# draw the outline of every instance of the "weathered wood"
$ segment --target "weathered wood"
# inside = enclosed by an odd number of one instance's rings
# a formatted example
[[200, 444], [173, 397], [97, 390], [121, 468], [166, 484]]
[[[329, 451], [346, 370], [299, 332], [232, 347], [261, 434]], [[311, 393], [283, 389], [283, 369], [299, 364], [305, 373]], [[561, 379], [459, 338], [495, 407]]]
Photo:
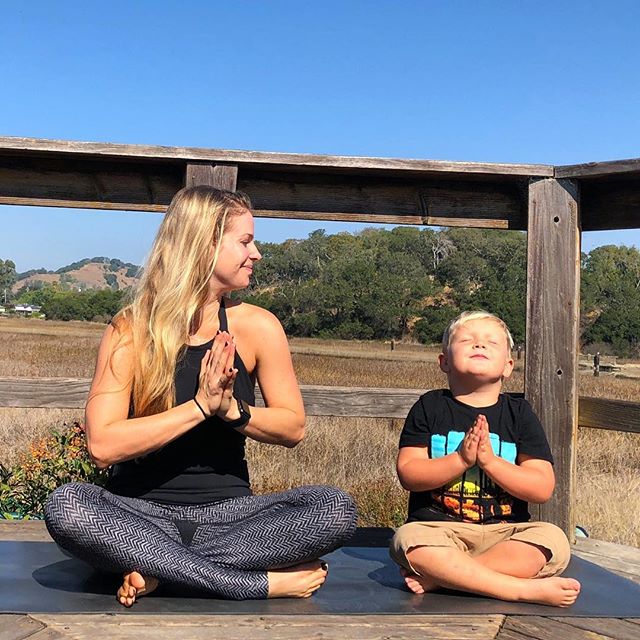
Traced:
[[585, 181], [581, 188], [581, 214], [583, 231], [591, 231], [611, 229], [631, 229], [640, 227], [640, 175], [634, 179]]
[[[364, 387], [337, 387], [318, 385], [300, 385], [307, 414], [317, 416], [340, 416], [390, 418], [404, 418], [413, 404], [426, 390]], [[0, 407], [12, 407], [35, 408], [41, 407], [60, 408], [84, 408], [90, 383], [90, 379], [46, 378], [16, 378], [2, 377], [0, 381]], [[580, 397], [578, 420], [579, 426], [640, 433], [640, 403], [584, 397]], [[263, 406], [260, 391], [256, 389], [258, 406]], [[405, 354], [405, 358], [412, 358], [415, 354]], [[352, 353], [349, 357], [356, 357], [360, 354]], [[384, 354], [391, 360], [392, 354]], [[415, 359], [420, 360], [419, 354]]]
[[183, 640], [187, 638], [194, 640], [223, 637], [227, 640], [246, 640], [247, 636], [254, 640], [298, 640], [306, 638], [317, 638], [343, 640], [370, 640], [384, 638], [392, 638], [400, 640], [424, 639], [428, 628], [428, 637], [437, 640], [493, 640], [504, 619], [502, 615], [482, 616], [371, 615], [363, 616], [329, 615], [253, 615], [182, 615], [160, 616], [136, 614], [125, 615], [87, 614], [60, 614], [48, 615], [38, 614], [33, 617], [64, 638], [73, 638], [77, 640], [93, 640], [97, 638], [115, 638], [138, 640], [142, 637], [160, 636], [165, 640]]
[[[569, 618], [550, 618], [552, 620], [594, 633], [613, 638], [616, 640], [640, 640], [640, 629], [635, 625], [624, 620], [616, 619], [611, 619], [579, 617], [573, 617]], [[639, 605], [639, 616], [640, 614], [640, 603]]]
[[237, 182], [238, 170], [237, 165], [222, 165], [200, 164], [188, 163], [186, 169], [185, 186], [205, 185], [214, 186], [219, 189], [231, 191], [235, 191]]
[[34, 634], [45, 628], [45, 624], [37, 621], [26, 615], [4, 614], [0, 614], [0, 640], [25, 640], [26, 638], [33, 637]]
[[573, 554], [600, 566], [636, 583], [640, 583], [640, 548], [598, 540], [579, 538], [571, 550]]
[[369, 170], [405, 172], [462, 175], [482, 175], [527, 177], [532, 176], [554, 176], [554, 169], [551, 165], [460, 162], [370, 157], [360, 157], [264, 152], [199, 148], [120, 144], [12, 137], [0, 137], [0, 154], [28, 157], [41, 157], [45, 155], [70, 158], [81, 156], [116, 160], [133, 159], [196, 161], [219, 163], [235, 163], [252, 166], [273, 165], [288, 167], [309, 168], [315, 171], [322, 168], [353, 170]]
[[578, 420], [580, 426], [610, 430], [640, 433], [640, 403], [617, 400], [583, 397], [579, 398], [579, 413]]
[[553, 619], [537, 616], [508, 616], [495, 640], [519, 640], [520, 636], [534, 640], [594, 640], [598, 639], [607, 640], [610, 636], [601, 636], [576, 627], [566, 623], [564, 618]]
[[257, 216], [377, 223], [444, 224], [520, 229], [526, 228], [526, 197], [523, 180], [502, 182], [473, 180], [438, 182], [428, 178], [357, 175], [310, 174], [292, 173], [290, 169], [278, 171], [260, 166], [256, 169], [243, 169], [238, 176], [238, 166], [199, 163], [141, 165], [139, 161], [117, 164], [92, 158], [81, 163], [76, 157], [66, 163], [57, 157], [33, 158], [8, 158], [0, 156], [0, 204], [13, 204], [164, 212], [176, 191], [185, 184], [211, 184], [233, 190], [236, 186], [250, 195]]
[[579, 196], [577, 185], [567, 180], [541, 179], [531, 182], [529, 199], [528, 246], [528, 288], [526, 333], [527, 355], [525, 369], [525, 393], [545, 428], [555, 460], [556, 486], [552, 499], [539, 507], [538, 518], [553, 522], [566, 532], [570, 539], [574, 538], [575, 472], [575, 446], [578, 420], [577, 365], [579, 326], [580, 236], [578, 204]]
[[51, 542], [52, 538], [49, 534], [44, 521], [40, 520], [8, 520], [0, 519], [0, 541], [9, 540], [14, 540], [34, 542]]
[[598, 162], [594, 162], [571, 165], [556, 166], [554, 175], [556, 179], [565, 178], [573, 179], [584, 178], [593, 178], [614, 176], [624, 174], [636, 174], [640, 177], [640, 159], [625, 159], [621, 160]]

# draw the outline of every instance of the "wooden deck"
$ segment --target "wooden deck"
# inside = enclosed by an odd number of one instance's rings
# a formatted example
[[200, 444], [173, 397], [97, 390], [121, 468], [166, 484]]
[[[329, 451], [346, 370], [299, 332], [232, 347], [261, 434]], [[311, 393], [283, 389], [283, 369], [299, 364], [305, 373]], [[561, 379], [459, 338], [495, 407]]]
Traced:
[[[640, 640], [640, 617], [630, 619], [540, 616], [490, 615], [370, 615], [366, 616], [324, 615], [313, 616], [285, 615], [172, 615], [164, 617], [127, 612], [122, 614], [62, 614], [0, 615], [0, 640], [98, 640], [102, 638], [129, 640], [160, 637], [164, 640], [211, 640], [217, 638], [228, 640], [299, 640], [310, 638], [329, 640], [411, 640], [415, 639], [426, 640], [593, 640], [597, 639]], [[587, 539], [579, 541], [573, 551], [577, 555], [640, 584], [640, 549]], [[0, 520], [0, 540], [50, 541], [42, 522], [34, 521], [13, 522]]]

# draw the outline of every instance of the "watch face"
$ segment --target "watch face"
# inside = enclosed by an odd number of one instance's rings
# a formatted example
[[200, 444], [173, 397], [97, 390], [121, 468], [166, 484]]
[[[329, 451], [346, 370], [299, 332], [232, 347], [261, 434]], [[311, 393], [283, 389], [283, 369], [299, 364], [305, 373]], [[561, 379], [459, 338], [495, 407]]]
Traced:
[[248, 421], [251, 416], [250, 408], [248, 404], [245, 400], [241, 399], [238, 402], [238, 406], [241, 417]]

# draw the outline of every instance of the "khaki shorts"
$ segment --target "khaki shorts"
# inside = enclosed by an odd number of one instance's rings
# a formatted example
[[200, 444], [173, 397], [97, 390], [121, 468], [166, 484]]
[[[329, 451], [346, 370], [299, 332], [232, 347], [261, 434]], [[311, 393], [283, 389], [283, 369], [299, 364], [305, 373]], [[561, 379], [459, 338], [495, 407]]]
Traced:
[[548, 550], [551, 556], [544, 567], [535, 577], [541, 578], [557, 575], [563, 572], [570, 560], [570, 545], [563, 531], [554, 524], [543, 522], [507, 523], [482, 525], [470, 523], [446, 521], [420, 521], [406, 524], [400, 527], [396, 532], [390, 546], [390, 555], [394, 561], [413, 573], [417, 573], [408, 560], [406, 554], [410, 549], [421, 546], [448, 547], [458, 549], [469, 554], [473, 557], [481, 554], [501, 541], [514, 540], [528, 543], [542, 547]]

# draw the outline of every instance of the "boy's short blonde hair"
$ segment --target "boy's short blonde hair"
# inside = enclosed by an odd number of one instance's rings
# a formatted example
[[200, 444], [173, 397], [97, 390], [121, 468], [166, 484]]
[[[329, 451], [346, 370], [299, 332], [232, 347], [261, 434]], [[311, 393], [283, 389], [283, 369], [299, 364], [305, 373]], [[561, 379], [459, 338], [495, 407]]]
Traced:
[[452, 321], [444, 332], [442, 342], [442, 348], [444, 353], [449, 347], [451, 338], [457, 328], [465, 324], [470, 321], [484, 319], [489, 319], [498, 323], [505, 333], [509, 350], [510, 353], [514, 347], [514, 340], [505, 322], [496, 315], [483, 310], [463, 312]]

